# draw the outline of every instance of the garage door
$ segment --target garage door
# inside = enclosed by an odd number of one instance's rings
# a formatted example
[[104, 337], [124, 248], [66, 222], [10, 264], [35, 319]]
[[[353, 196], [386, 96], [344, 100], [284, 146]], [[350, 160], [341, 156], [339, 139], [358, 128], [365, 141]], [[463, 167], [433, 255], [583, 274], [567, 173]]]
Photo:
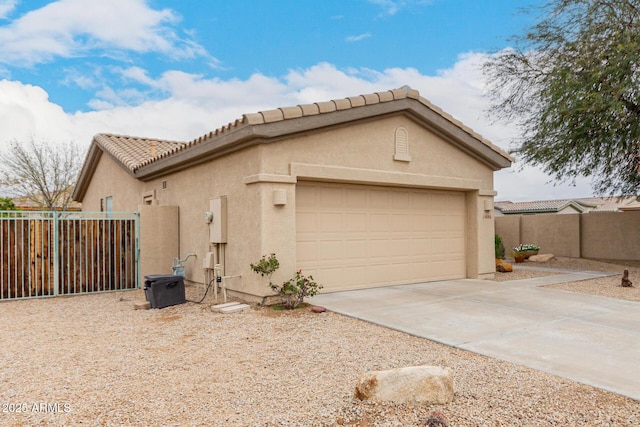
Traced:
[[465, 247], [465, 228], [466, 218], [464, 193], [403, 188], [307, 182], [298, 182], [296, 190], [296, 216], [297, 266], [306, 274], [312, 274], [316, 280], [324, 286], [323, 292], [459, 278], [466, 278]]

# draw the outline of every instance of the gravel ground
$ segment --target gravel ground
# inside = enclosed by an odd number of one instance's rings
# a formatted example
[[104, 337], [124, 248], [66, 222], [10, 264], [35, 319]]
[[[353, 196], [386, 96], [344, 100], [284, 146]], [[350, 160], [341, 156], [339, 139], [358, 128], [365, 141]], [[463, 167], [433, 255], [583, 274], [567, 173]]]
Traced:
[[[640, 426], [640, 402], [538, 371], [450, 347], [332, 313], [314, 314], [307, 308], [288, 313], [255, 306], [248, 310], [232, 314], [213, 313], [209, 296], [204, 304], [189, 303], [160, 310], [133, 310], [133, 302], [145, 300], [142, 290], [116, 293], [6, 302], [0, 303], [0, 353], [3, 362], [0, 368], [0, 425], [217, 426], [424, 426], [431, 413], [439, 412], [452, 426]], [[447, 366], [454, 370], [456, 394], [450, 405], [418, 406], [367, 403], [352, 399], [356, 378], [365, 371], [424, 364]], [[558, 260], [544, 266], [563, 269], [565, 265], [582, 267], [581, 260]], [[532, 273], [516, 269], [507, 280]], [[594, 287], [614, 291], [615, 279], [610, 286], [604, 282]], [[621, 266], [593, 264], [585, 261], [588, 266], [617, 269]], [[200, 289], [189, 289], [189, 297], [195, 300]], [[636, 266], [631, 279], [640, 282], [639, 270]], [[585, 280], [576, 285], [591, 289]]]
[[[640, 261], [622, 261], [614, 263], [594, 260], [559, 257], [551, 261], [544, 263], [524, 262], [525, 266], [559, 269], [574, 270], [600, 271], [616, 273], [616, 275], [596, 279], [550, 285], [544, 287], [616, 298], [632, 301], [640, 301]], [[535, 271], [520, 269], [518, 264], [512, 264], [514, 268], [513, 273], [496, 273], [495, 281], [517, 280], [553, 274], [558, 274], [553, 272]], [[629, 271], [629, 279], [635, 284], [630, 288], [620, 287], [622, 275], [625, 269]]]

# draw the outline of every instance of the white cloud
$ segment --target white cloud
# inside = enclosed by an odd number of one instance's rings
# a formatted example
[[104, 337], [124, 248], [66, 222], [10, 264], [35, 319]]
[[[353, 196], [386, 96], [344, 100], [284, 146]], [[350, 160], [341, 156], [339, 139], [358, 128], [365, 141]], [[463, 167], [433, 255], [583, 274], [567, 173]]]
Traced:
[[[119, 55], [121, 51], [146, 52], [156, 52], [175, 58], [205, 57], [214, 65], [218, 60], [209, 56], [203, 47], [191, 40], [180, 38], [172, 27], [180, 18], [169, 9], [157, 10], [149, 8], [144, 0], [115, 0], [91, 2], [89, 8], [85, 0], [58, 0], [38, 9], [29, 12], [7, 25], [0, 28], [0, 62], [18, 65], [31, 65], [52, 60], [57, 57], [71, 57], [80, 56], [94, 49], [109, 51], [109, 55]], [[10, 1], [5, 6], [12, 6]]]
[[390, 0], [369, 0], [370, 2], [383, 8], [384, 9], [386, 14], [391, 15], [395, 15], [399, 9], [400, 7], [398, 3], [400, 3], [398, 1]]
[[[484, 83], [478, 67], [485, 57], [480, 54], [468, 54], [460, 57], [454, 67], [440, 71], [436, 76], [427, 76], [412, 68], [396, 68], [379, 71], [367, 69], [339, 70], [333, 64], [321, 63], [308, 68], [292, 70], [280, 78], [255, 74], [246, 79], [206, 79], [199, 75], [170, 70], [155, 78], [151, 77], [146, 70], [134, 67], [122, 70], [122, 75], [139, 83], [142, 89], [127, 91], [107, 87], [103, 88], [91, 103], [97, 111], [65, 113], [62, 108], [49, 100], [46, 92], [41, 88], [13, 81], [0, 80], [0, 145], [14, 139], [23, 140], [30, 136], [53, 141], [73, 140], [87, 147], [95, 133], [107, 132], [185, 141], [193, 139], [251, 112], [285, 106], [315, 102], [391, 89], [408, 85], [420, 91], [421, 95], [504, 149], [508, 149], [509, 141], [518, 134], [510, 124], [491, 124], [484, 114], [489, 102], [483, 97]], [[498, 172], [495, 177], [495, 186], [499, 194], [497, 199], [526, 200], [589, 196], [592, 192], [587, 180], [580, 180], [575, 188], [567, 185], [554, 186], [546, 183], [552, 179], [538, 170], [528, 167], [521, 170], [517, 166], [509, 170]], [[156, 100], [145, 100], [145, 87], [154, 92]]]
[[386, 15], [393, 16], [399, 11], [405, 8], [416, 5], [420, 6], [424, 5], [428, 5], [432, 3], [432, 0], [367, 0], [371, 3], [381, 7]]
[[17, 0], [0, 0], [0, 19], [3, 19], [7, 17], [14, 9], [17, 3]]
[[42, 88], [13, 81], [0, 80], [0, 144], [4, 145], [13, 140], [24, 140], [31, 135], [45, 139], [58, 140], [71, 140], [77, 135], [77, 131], [72, 122], [73, 117], [65, 113], [59, 105], [50, 102], [47, 94]]
[[358, 34], [360, 35], [350, 36], [346, 37], [346, 41], [349, 42], [356, 42], [361, 41], [372, 36], [371, 33], [370, 33], [366, 32], [368, 33]]

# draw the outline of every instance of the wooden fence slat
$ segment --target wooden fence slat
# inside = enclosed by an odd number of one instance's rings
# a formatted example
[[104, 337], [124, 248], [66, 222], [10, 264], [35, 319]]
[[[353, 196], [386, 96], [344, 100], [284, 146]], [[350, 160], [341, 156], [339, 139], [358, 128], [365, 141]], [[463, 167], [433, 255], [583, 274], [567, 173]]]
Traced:
[[[50, 217], [36, 218], [18, 217], [0, 217], [0, 300], [41, 296], [52, 296], [56, 294], [54, 287], [54, 271], [58, 271], [59, 294], [63, 295], [124, 289], [132, 289], [137, 287], [135, 233], [136, 221], [132, 219], [112, 219], [62, 218], [58, 219], [58, 235], [54, 236], [54, 220]], [[54, 259], [54, 238], [58, 243], [58, 260]]]

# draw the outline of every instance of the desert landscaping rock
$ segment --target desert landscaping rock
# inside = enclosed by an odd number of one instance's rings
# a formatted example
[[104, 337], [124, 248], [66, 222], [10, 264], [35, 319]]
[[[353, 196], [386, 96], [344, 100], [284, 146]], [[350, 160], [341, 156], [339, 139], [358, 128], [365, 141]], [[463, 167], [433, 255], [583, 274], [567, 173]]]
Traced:
[[502, 261], [504, 262], [499, 263], [501, 264], [497, 264], [496, 269], [497, 272], [505, 273], [510, 272], [514, 271], [513, 270], [512, 264]]
[[325, 307], [317, 306], [312, 306], [311, 309], [312, 312], [317, 313], [322, 313], [326, 312], [326, 308]]
[[[0, 324], [4, 325], [0, 337], [0, 411], [0, 426], [51, 426], [103, 425], [114, 426], [334, 426], [340, 424], [350, 426], [423, 426], [434, 411], [442, 413], [450, 427], [505, 426], [640, 426], [640, 402], [541, 372], [447, 346], [329, 312], [319, 316], [307, 310], [279, 311], [257, 306], [229, 315], [212, 312], [213, 298], [210, 294], [203, 304], [188, 303], [157, 310], [132, 310], [130, 302], [120, 301], [120, 294], [108, 293], [94, 295], [0, 302]], [[421, 405], [371, 402], [353, 399], [354, 384], [363, 372], [421, 365], [450, 366], [456, 386], [453, 402], [445, 405]], [[537, 266], [562, 269], [570, 268], [617, 272], [616, 276], [566, 284], [567, 290], [592, 292], [640, 301], [640, 289], [620, 287], [623, 269], [629, 269], [629, 279], [640, 284], [639, 264], [624, 265], [560, 258]], [[527, 271], [514, 266], [514, 273], [496, 273], [497, 280], [511, 280], [556, 272]], [[125, 292], [128, 301], [145, 300], [143, 290]], [[186, 298], [198, 301], [203, 293], [188, 286]], [[33, 411], [33, 403], [49, 404], [50, 411]]]
[[381, 371], [368, 371], [358, 379], [355, 389], [355, 397], [362, 400], [368, 400], [401, 404], [407, 403], [420, 404], [446, 404], [452, 402], [454, 395], [454, 384], [451, 369], [434, 366], [413, 366]]
[[539, 254], [537, 255], [533, 255], [528, 258], [528, 260], [532, 262], [541, 263], [548, 262], [556, 258], [553, 254]]
[[149, 310], [151, 307], [151, 303], [147, 301], [143, 301], [145, 302], [135, 302], [134, 305], [134, 310]]

